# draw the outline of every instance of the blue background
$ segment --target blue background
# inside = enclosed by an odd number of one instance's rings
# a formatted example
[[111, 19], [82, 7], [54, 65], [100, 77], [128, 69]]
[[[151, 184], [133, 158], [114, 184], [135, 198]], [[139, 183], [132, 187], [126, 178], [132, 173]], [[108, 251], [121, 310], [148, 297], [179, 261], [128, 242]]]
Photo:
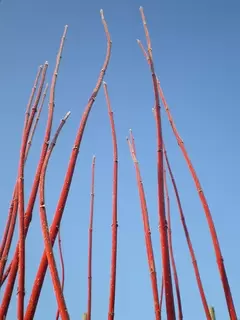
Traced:
[[[118, 273], [116, 297], [116, 320], [154, 319], [151, 287], [146, 256], [141, 214], [134, 169], [125, 138], [129, 128], [133, 128], [147, 199], [159, 280], [161, 276], [161, 266], [156, 193], [156, 133], [152, 110], [154, 102], [150, 71], [135, 38], [145, 39], [138, 6], [144, 6], [152, 41], [156, 69], [178, 128], [197, 171], [208, 199], [218, 233], [238, 314], [240, 313], [239, 203], [240, 154], [239, 149], [239, 122], [240, 44], [239, 40], [240, 22], [240, 3], [236, 0], [169, 1], [137, 0], [128, 1], [92, 0], [82, 2], [74, 0], [30, 1], [3, 0], [0, 5], [0, 60], [1, 156], [0, 160], [1, 194], [0, 232], [2, 233], [16, 177], [25, 107], [38, 66], [48, 60], [50, 65], [47, 78], [50, 82], [61, 35], [65, 24], [70, 24], [57, 83], [53, 132], [68, 109], [73, 113], [64, 128], [50, 162], [47, 177], [47, 205], [49, 221], [51, 222], [61, 188], [80, 118], [95, 83], [105, 55], [106, 41], [98, 10], [103, 7], [113, 41], [112, 56], [106, 78], [115, 118], [119, 151], [119, 230]], [[101, 90], [91, 113], [83, 139], [72, 185], [62, 223], [62, 239], [66, 271], [65, 295], [71, 319], [79, 319], [86, 309], [87, 279], [87, 245], [89, 214], [91, 163], [92, 155], [96, 153], [96, 187], [93, 250], [93, 319], [106, 319], [108, 307], [111, 237], [112, 150], [110, 126], [104, 96]], [[215, 306], [218, 320], [228, 320], [228, 314], [205, 217], [192, 180], [164, 113], [163, 128], [165, 140], [197, 256], [208, 303]], [[205, 318], [196, 283], [172, 188], [170, 188], [174, 250], [179, 276], [183, 307], [184, 319], [201, 320]], [[43, 246], [37, 204], [27, 240], [27, 262], [26, 301], [30, 294]], [[43, 112], [26, 167], [26, 196], [28, 196], [38, 160], [42, 138], [44, 133], [47, 110], [47, 103]], [[56, 310], [56, 303], [50, 277], [48, 273], [44, 286], [35, 319], [54, 319]], [[16, 288], [9, 312], [9, 319], [16, 319]]]

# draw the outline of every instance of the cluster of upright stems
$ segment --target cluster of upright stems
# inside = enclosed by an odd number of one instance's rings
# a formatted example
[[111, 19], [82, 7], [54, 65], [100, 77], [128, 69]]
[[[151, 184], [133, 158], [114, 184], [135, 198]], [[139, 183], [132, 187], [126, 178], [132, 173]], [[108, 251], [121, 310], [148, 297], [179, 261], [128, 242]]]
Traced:
[[[55, 89], [68, 26], [65, 26], [58, 53], [50, 87], [50, 92], [47, 122], [39, 160], [28, 201], [24, 203], [26, 199], [24, 181], [25, 166], [42, 109], [46, 98], [48, 86], [45, 82], [48, 66], [47, 62], [39, 67], [27, 105], [21, 143], [19, 158], [18, 172], [0, 248], [0, 285], [3, 291], [3, 296], [0, 306], [0, 319], [6, 319], [11, 301], [16, 278], [18, 279], [17, 296], [17, 320], [30, 320], [34, 318], [48, 266], [58, 307], [56, 311], [56, 319], [71, 319], [69, 314], [64, 295], [64, 283], [65, 279], [63, 258], [61, 244], [60, 225], [69, 193], [79, 151], [88, 118], [102, 84], [104, 90], [112, 135], [113, 155], [112, 218], [112, 239], [108, 320], [113, 320], [115, 316], [115, 305], [117, 270], [118, 216], [117, 212], [118, 196], [118, 153], [117, 140], [114, 119], [107, 86], [103, 80], [110, 60], [112, 43], [105, 18], [101, 9], [101, 18], [106, 36], [107, 44], [106, 56], [95, 87], [88, 101], [82, 116], [73, 146], [61, 191], [51, 226], [49, 227], [47, 211], [45, 200], [45, 181], [48, 164], [59, 135], [70, 114], [68, 111], [61, 121], [56, 131], [52, 135], [52, 127], [55, 103]], [[162, 316], [162, 304], [164, 299], [166, 304], [166, 314], [168, 320], [183, 319], [184, 309], [181, 298], [180, 286], [172, 243], [170, 200], [168, 192], [167, 177], [168, 172], [175, 193], [181, 222], [186, 239], [206, 319], [210, 320], [215, 318], [213, 309], [209, 307], [201, 279], [196, 257], [185, 218], [178, 189], [168, 157], [162, 134], [160, 102], [164, 108], [174, 135], [194, 181], [208, 224], [212, 240], [230, 319], [237, 320], [236, 313], [216, 231], [208, 204], [199, 180], [182, 140], [179, 135], [159, 81], [156, 74], [150, 37], [143, 8], [139, 8], [146, 38], [147, 48], [138, 39], [137, 41], [149, 66], [151, 75], [155, 102], [153, 113], [156, 125], [157, 158], [157, 190], [159, 230], [162, 264], [162, 268], [158, 271], [162, 280], [159, 287], [151, 236], [151, 231], [148, 214], [147, 204], [137, 156], [136, 146], [132, 130], [130, 130], [127, 140], [136, 173], [136, 178], [140, 201], [146, 248], [153, 298], [153, 305], [156, 320], [160, 320]], [[39, 195], [39, 213], [44, 244], [45, 249], [39, 265], [28, 303], [25, 300], [25, 264], [26, 260], [25, 243], [28, 232], [37, 195]], [[92, 306], [92, 259], [95, 181], [95, 167], [96, 159], [94, 155], [92, 162], [89, 233], [88, 240], [88, 280], [86, 313], [82, 317], [87, 320], [91, 320]], [[17, 219], [18, 219], [18, 240], [13, 257], [8, 266], [7, 263]], [[57, 269], [53, 247], [57, 236], [61, 266], [61, 278]], [[173, 301], [176, 293], [177, 308]], [[174, 294], [173, 282], [175, 286]]]

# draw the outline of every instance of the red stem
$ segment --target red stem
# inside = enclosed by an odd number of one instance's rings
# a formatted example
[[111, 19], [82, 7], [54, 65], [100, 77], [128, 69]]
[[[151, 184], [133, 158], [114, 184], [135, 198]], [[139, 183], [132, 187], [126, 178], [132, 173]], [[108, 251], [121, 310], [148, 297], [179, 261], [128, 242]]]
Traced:
[[[62, 245], [60, 228], [59, 227], [58, 236], [58, 244], [60, 260], [61, 270], [62, 277], [61, 280], [61, 287], [62, 291], [64, 290], [65, 278], [65, 268], [63, 254], [62, 249]], [[60, 312], [59, 314], [59, 310], [58, 308], [56, 316], [56, 320], [60, 319], [59, 318]]]
[[168, 158], [167, 153], [165, 147], [164, 150], [164, 154], [169, 174], [170, 174], [171, 179], [176, 197], [179, 210], [179, 212], [182, 224], [187, 242], [190, 254], [192, 261], [196, 279], [202, 302], [207, 320], [211, 320], [211, 316], [210, 314], [206, 297], [202, 283], [199, 270], [198, 268], [197, 261], [194, 251], [189, 233], [185, 219], [178, 190], [172, 171]]
[[[106, 22], [105, 21], [102, 10], [101, 11], [102, 21], [106, 33], [107, 39], [107, 53], [105, 61], [100, 73], [96, 86], [91, 96], [83, 114], [77, 134], [72, 152], [70, 158], [69, 163], [60, 197], [57, 206], [52, 224], [50, 229], [50, 233], [52, 244], [53, 246], [54, 244], [61, 220], [66, 203], [77, 159], [81, 142], [88, 117], [101, 85], [104, 76], [110, 59], [111, 47], [111, 41]], [[47, 268], [47, 261], [45, 251], [42, 256], [41, 260], [34, 283], [28, 306], [25, 315], [25, 320], [33, 319], [43, 283], [45, 276]]]
[[162, 131], [161, 122], [160, 107], [156, 76], [154, 68], [153, 58], [152, 53], [151, 43], [146, 21], [142, 7], [140, 7], [140, 11], [142, 19], [148, 46], [148, 60], [152, 76], [153, 85], [155, 98], [156, 122], [157, 136], [157, 170], [158, 192], [158, 203], [159, 225], [160, 236], [162, 255], [163, 269], [166, 306], [168, 320], [175, 320], [175, 311], [173, 293], [171, 274], [168, 240], [167, 227], [167, 223], [165, 213], [164, 193], [163, 164], [163, 148]]
[[152, 287], [153, 297], [154, 302], [155, 318], [157, 320], [161, 320], [161, 313], [160, 309], [158, 291], [157, 278], [154, 255], [152, 244], [151, 235], [151, 231], [149, 221], [147, 206], [144, 189], [142, 180], [140, 172], [139, 164], [137, 160], [135, 143], [132, 131], [130, 131], [130, 139], [127, 140], [135, 168], [139, 194], [142, 214], [143, 223], [145, 236], [145, 240], [148, 262], [149, 268]]
[[44, 242], [45, 251], [49, 266], [51, 276], [56, 298], [57, 299], [58, 307], [60, 313], [61, 319], [67, 320], [70, 319], [67, 309], [60, 281], [56, 264], [52, 245], [49, 231], [46, 211], [45, 198], [45, 182], [46, 172], [50, 157], [52, 153], [54, 147], [56, 143], [61, 130], [70, 114], [70, 112], [68, 112], [61, 122], [51, 143], [45, 158], [40, 178], [39, 190], [40, 206], [39, 205], [40, 211], [40, 217], [43, 236]]
[[25, 162], [27, 159], [30, 148], [31, 147], [34, 135], [39, 121], [43, 107], [47, 93], [48, 89], [48, 82], [45, 87], [41, 101], [37, 114], [35, 121], [33, 125], [33, 127], [30, 133], [29, 138], [27, 144], [26, 152], [25, 157]]
[[170, 208], [170, 201], [167, 183], [166, 172], [165, 168], [164, 170], [164, 182], [166, 198], [167, 208], [167, 213], [168, 233], [168, 237], [170, 254], [171, 266], [172, 264], [174, 278], [176, 291], [178, 306], [178, 319], [181, 320], [183, 319], [182, 307], [180, 290], [178, 277], [175, 259], [174, 257], [172, 241], [171, 221]]
[[91, 320], [91, 316], [92, 296], [92, 241], [93, 225], [94, 205], [94, 200], [95, 192], [94, 194], [95, 184], [95, 161], [96, 159], [94, 155], [92, 162], [92, 170], [91, 187], [91, 191], [90, 210], [90, 214], [89, 233], [89, 237], [88, 242], [89, 240], [88, 249], [88, 297], [87, 316], [87, 320]]
[[159, 301], [160, 313], [161, 313], [163, 301], [164, 286], [163, 275], [162, 277], [161, 287], [160, 294], [160, 303]]
[[111, 261], [110, 284], [109, 306], [108, 313], [108, 320], [112, 320], [114, 319], [116, 288], [116, 275], [117, 253], [117, 230], [118, 226], [117, 213], [118, 178], [118, 151], [116, 133], [114, 119], [108, 92], [107, 84], [104, 82], [103, 84], [107, 105], [110, 122], [112, 135], [113, 153], [113, 182], [112, 205], [112, 246]]

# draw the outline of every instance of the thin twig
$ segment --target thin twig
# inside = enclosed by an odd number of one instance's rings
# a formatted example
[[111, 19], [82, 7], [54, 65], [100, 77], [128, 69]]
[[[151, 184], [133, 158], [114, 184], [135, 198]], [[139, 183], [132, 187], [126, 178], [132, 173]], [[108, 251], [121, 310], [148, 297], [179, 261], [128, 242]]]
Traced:
[[[65, 267], [63, 255], [62, 248], [62, 244], [60, 228], [59, 226], [58, 239], [58, 246], [60, 259], [61, 271], [62, 276], [61, 279], [61, 287], [62, 291], [64, 290], [65, 278]], [[56, 315], [56, 320], [60, 319], [59, 318], [59, 314], [60, 315], [59, 309], [58, 308]]]
[[88, 298], [87, 311], [88, 309], [87, 316], [87, 320], [91, 320], [92, 300], [92, 250], [93, 230], [93, 226], [94, 206], [95, 186], [95, 165], [96, 157], [94, 156], [92, 160], [91, 181], [91, 189], [90, 210], [90, 214], [89, 229], [88, 250]]

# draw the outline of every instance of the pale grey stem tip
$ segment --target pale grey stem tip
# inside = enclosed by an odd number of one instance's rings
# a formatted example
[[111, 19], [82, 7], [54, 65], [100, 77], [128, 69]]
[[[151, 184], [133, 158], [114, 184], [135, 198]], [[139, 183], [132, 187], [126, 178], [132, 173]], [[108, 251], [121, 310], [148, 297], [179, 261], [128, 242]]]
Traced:
[[48, 61], [47, 62], [46, 60], [45, 65], [48, 65]]
[[143, 8], [144, 7], [140, 6], [139, 10], [143, 10]]
[[104, 20], [104, 13], [102, 8], [100, 11], [101, 18]]
[[65, 116], [64, 119], [64, 121], [66, 121], [70, 115], [71, 113], [72, 112], [68, 111]]
[[103, 80], [103, 85], [107, 86], [106, 85], [108, 84], [104, 81]]
[[129, 132], [132, 133], [132, 129], [130, 127]]
[[138, 39], [135, 40], [139, 43], [140, 43], [140, 40]]

